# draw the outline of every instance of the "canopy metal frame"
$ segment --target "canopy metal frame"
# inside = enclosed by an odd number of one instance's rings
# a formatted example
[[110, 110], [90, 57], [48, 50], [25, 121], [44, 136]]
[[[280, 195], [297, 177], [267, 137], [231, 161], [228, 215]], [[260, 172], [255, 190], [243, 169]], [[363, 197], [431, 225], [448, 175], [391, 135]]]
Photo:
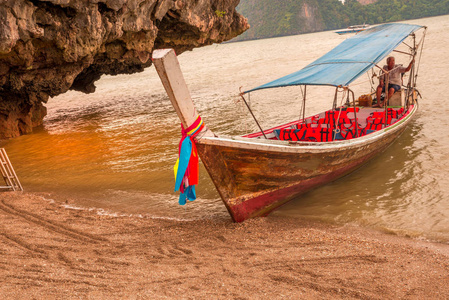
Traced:
[[[394, 52], [408, 55], [415, 59], [418, 49], [420, 49], [420, 59], [421, 57], [423, 48], [424, 40], [427, 30], [426, 25], [407, 35], [412, 37], [413, 47], [402, 41], [401, 43], [407, 46], [412, 51], [409, 53], [395, 49], [391, 50]], [[409, 81], [407, 85], [407, 91], [405, 107], [409, 107], [409, 99], [410, 97], [416, 89], [417, 72], [419, 69], [419, 62], [415, 72], [416, 61], [414, 62], [410, 71]], [[335, 93], [332, 108], [333, 110], [337, 110], [337, 97], [339, 88], [342, 88], [347, 91], [347, 98], [346, 105], [350, 105], [349, 99], [352, 94], [352, 104], [354, 108], [354, 117], [357, 119], [355, 96], [354, 91], [347, 86], [327, 84], [330, 86], [335, 86]], [[265, 139], [268, 139], [265, 133], [250, 107], [244, 96], [246, 94], [250, 95], [250, 92], [263, 88], [256, 88], [248, 91], [240, 92], [241, 97]], [[303, 103], [302, 108], [302, 122], [305, 122], [305, 110], [307, 94], [307, 86], [313, 84], [298, 84], [301, 89], [302, 98]], [[385, 70], [376, 63], [372, 62], [365, 62], [374, 65], [364, 73], [367, 73], [377, 67], [380, 71], [379, 77], [385, 75], [385, 86], [388, 87], [389, 81], [389, 72]], [[421, 39], [417, 44], [416, 40], [416, 36], [415, 32], [420, 29], [424, 29], [424, 31]], [[389, 98], [389, 94], [386, 88], [385, 111], [386, 114]], [[356, 135], [359, 136], [358, 125], [356, 121]], [[333, 141], [337, 133], [337, 128], [334, 129]], [[387, 117], [385, 117], [385, 127], [387, 124]], [[325, 63], [318, 63], [317, 65], [327, 64]], [[341, 113], [342, 107], [341, 105], [339, 110]], [[302, 90], [302, 86], [304, 86], [304, 91]], [[304, 67], [304, 69], [310, 66], [311, 65]], [[321, 83], [316, 85], [322, 85]]]

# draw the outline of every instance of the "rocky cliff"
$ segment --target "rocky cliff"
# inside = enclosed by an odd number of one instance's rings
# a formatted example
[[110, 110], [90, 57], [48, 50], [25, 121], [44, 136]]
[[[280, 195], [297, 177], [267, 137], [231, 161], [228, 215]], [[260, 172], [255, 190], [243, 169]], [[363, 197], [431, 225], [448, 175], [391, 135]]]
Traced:
[[150, 59], [153, 49], [171, 47], [178, 53], [198, 47], [228, 40], [244, 32], [249, 26], [245, 19], [234, 10], [240, 0], [1, 0], [0, 5], [0, 138], [8, 138], [31, 132], [33, 127], [40, 125], [47, 111], [43, 105], [48, 99], [72, 89], [88, 93], [95, 92], [95, 82], [104, 74], [112, 75], [139, 72], [152, 64]]
[[[325, 23], [322, 16], [323, 7], [317, 0], [279, 0], [275, 1], [269, 0], [241, 0], [238, 11], [247, 17], [252, 28], [236, 39], [240, 41], [243, 40], [265, 38], [292, 35], [304, 33], [320, 31], [325, 29]], [[331, 0], [341, 6], [343, 5], [337, 0]]]

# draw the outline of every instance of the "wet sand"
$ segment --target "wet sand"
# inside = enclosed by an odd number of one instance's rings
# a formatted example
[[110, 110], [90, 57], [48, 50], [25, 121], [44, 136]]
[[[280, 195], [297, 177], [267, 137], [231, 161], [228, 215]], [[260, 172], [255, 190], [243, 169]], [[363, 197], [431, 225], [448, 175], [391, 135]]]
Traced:
[[157, 219], [135, 216], [121, 216], [101, 215], [99, 211], [72, 209], [34, 194], [8, 192], [0, 194], [0, 299], [7, 299], [209, 299], [372, 299], [449, 299], [449, 245], [437, 244], [389, 235], [347, 225], [342, 227], [303, 220], [274, 217], [261, 218], [237, 224], [227, 220], [178, 221]]

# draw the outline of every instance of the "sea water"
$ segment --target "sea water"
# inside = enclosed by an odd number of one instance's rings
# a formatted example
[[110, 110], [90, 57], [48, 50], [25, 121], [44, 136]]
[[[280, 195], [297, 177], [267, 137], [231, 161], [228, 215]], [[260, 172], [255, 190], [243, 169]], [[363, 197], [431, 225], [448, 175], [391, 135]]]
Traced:
[[[43, 126], [35, 129], [34, 133], [3, 142], [25, 191], [39, 193], [47, 198], [67, 202], [74, 207], [97, 208], [115, 213], [138, 214], [158, 218], [193, 219], [204, 218], [219, 219], [230, 218], [204, 167], [200, 165], [200, 180], [197, 190], [198, 199], [182, 207], [177, 204], [178, 194], [174, 192], [173, 166], [176, 160], [180, 135], [180, 123], [153, 67], [138, 74], [102, 77], [96, 84], [96, 92], [92, 94], [70, 92], [48, 100], [48, 113]], [[429, 26], [418, 76], [418, 86], [422, 96], [419, 111], [414, 121], [399, 139], [383, 153], [355, 172], [341, 179], [303, 195], [277, 210], [274, 215], [318, 219], [329, 222], [353, 224], [415, 237], [449, 243], [449, 114], [447, 101], [449, 74], [449, 16], [441, 16], [407, 22]], [[330, 31], [310, 34], [208, 46], [184, 53], [178, 57], [196, 107], [208, 127], [218, 134], [228, 135], [243, 134], [256, 131], [257, 127], [238, 96], [240, 89], [249, 89], [300, 69], [348, 38]], [[301, 113], [301, 90], [296, 87], [264, 91], [251, 95], [250, 104], [263, 129], [297, 119]], [[334, 88], [317, 89], [312, 87], [307, 90], [306, 115], [331, 108]], [[373, 83], [369, 76], [363, 76], [355, 85], [356, 96], [368, 90]], [[397, 62], [407, 64], [407, 59], [395, 54]], [[341, 94], [338, 101], [343, 101], [345, 96]]]

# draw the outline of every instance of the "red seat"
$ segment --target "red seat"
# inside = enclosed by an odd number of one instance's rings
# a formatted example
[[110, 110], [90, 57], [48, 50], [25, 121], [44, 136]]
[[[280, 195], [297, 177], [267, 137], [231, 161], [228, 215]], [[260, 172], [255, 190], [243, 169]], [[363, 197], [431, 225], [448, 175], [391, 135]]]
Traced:
[[297, 141], [304, 140], [305, 136], [305, 132], [309, 129], [307, 127], [303, 127], [300, 129], [281, 129], [272, 131], [277, 135], [277, 136], [280, 140], [284, 140]]
[[353, 122], [350, 124], [341, 124], [340, 129], [340, 133], [343, 139], [347, 140], [359, 137], [363, 135], [365, 130], [365, 128], [362, 128], [357, 122]]

